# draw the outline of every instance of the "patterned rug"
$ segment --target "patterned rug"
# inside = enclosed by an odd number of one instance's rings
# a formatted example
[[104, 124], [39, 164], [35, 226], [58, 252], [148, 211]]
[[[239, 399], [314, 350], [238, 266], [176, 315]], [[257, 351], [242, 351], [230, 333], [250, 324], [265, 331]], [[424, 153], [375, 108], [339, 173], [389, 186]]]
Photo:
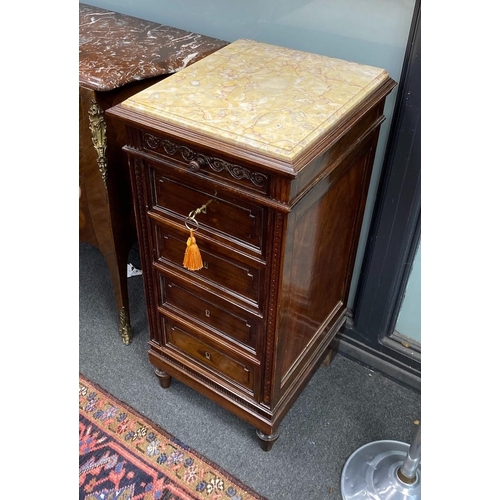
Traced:
[[79, 386], [79, 453], [80, 457], [79, 484], [80, 500], [214, 500], [218, 499], [233, 500], [268, 500], [247, 487], [218, 466], [181, 442], [99, 387], [80, 375]]

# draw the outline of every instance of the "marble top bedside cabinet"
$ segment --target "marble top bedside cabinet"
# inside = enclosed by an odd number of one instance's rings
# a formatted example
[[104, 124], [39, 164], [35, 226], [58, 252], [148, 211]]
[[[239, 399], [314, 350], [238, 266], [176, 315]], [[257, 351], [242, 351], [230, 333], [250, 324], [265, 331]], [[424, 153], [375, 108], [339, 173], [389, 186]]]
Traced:
[[[383, 69], [242, 39], [238, 40], [176, 74], [109, 109], [106, 113], [125, 123], [129, 134], [125, 148], [131, 171], [150, 332], [149, 357], [162, 386], [169, 387], [172, 378], [185, 383], [256, 427], [262, 449], [270, 450], [278, 436], [278, 426], [316, 370], [330, 352], [332, 341], [345, 321], [348, 295], [365, 203], [386, 97], [396, 84]], [[184, 256], [192, 230], [201, 256], [200, 269], [184, 268]]]
[[226, 45], [223, 41], [79, 3], [79, 158], [80, 190], [79, 215], [80, 241], [90, 243], [99, 249], [105, 258], [111, 277], [118, 314], [121, 338], [126, 345], [131, 341], [132, 333], [130, 323], [127, 284], [127, 263], [130, 246], [137, 239], [134, 219], [129, 177], [123, 150], [125, 136], [123, 125], [104, 115], [105, 110], [137, 92], [170, 75]]

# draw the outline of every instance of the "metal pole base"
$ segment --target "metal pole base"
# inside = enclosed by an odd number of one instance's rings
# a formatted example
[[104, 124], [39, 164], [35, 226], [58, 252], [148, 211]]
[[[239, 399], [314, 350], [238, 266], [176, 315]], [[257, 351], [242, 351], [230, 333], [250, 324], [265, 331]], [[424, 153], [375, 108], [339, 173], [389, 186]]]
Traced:
[[341, 476], [341, 492], [343, 500], [421, 500], [421, 473], [419, 464], [414, 478], [410, 480], [411, 484], [402, 481], [398, 472], [408, 453], [410, 445], [399, 441], [384, 440], [369, 443], [359, 448], [349, 457], [344, 466]]

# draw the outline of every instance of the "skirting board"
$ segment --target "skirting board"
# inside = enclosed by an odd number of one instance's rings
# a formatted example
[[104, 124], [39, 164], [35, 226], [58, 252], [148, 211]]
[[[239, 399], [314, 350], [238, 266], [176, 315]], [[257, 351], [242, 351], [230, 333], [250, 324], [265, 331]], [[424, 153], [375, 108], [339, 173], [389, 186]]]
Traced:
[[370, 367], [380, 372], [399, 383], [403, 384], [419, 392], [421, 389], [421, 377], [411, 373], [409, 371], [399, 367], [388, 360], [383, 359], [379, 353], [366, 346], [356, 346], [352, 340], [347, 341], [342, 339], [340, 334], [340, 338], [337, 338], [338, 344], [336, 348], [339, 353]]

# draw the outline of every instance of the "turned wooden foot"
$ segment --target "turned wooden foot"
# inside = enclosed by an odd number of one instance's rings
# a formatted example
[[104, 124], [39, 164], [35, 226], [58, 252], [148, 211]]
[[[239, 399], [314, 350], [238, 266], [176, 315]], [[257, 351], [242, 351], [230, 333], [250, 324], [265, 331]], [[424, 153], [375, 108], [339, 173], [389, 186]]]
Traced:
[[157, 368], [155, 368], [155, 375], [158, 377], [160, 384], [162, 388], [169, 388], [171, 383], [171, 376], [167, 374], [168, 373], [162, 371]]
[[273, 434], [269, 435], [263, 433], [257, 429], [256, 431], [261, 449], [267, 452], [271, 450], [276, 440], [278, 439], [279, 435], [279, 431], [277, 431]]

